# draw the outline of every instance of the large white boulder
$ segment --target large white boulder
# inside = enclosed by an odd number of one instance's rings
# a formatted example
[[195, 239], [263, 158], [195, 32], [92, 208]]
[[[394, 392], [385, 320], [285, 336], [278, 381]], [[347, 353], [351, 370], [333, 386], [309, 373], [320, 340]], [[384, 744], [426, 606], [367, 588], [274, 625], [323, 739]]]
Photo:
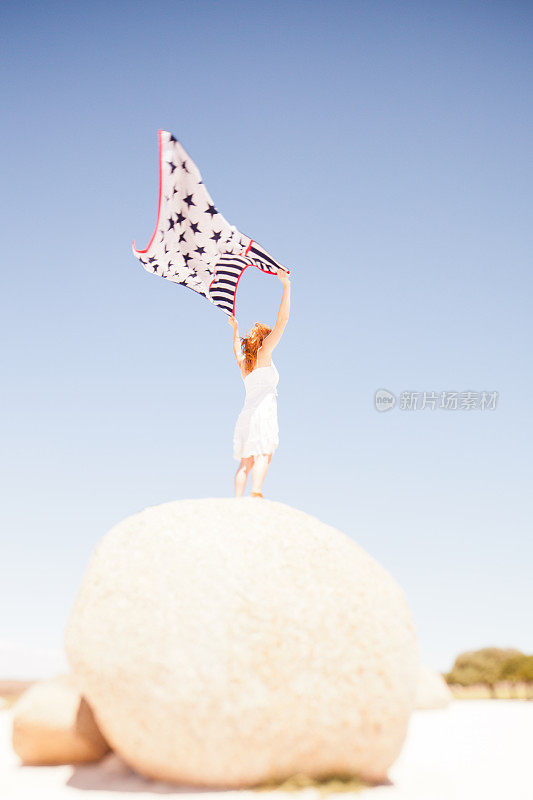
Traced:
[[12, 744], [15, 752], [25, 764], [38, 765], [52, 765], [95, 761], [99, 759], [110, 749], [96, 725], [92, 712], [85, 699], [81, 697], [71, 676], [63, 675], [48, 680], [36, 683], [26, 690], [16, 702], [13, 708]]
[[314, 777], [353, 774], [370, 781], [381, 781], [400, 752], [414, 700], [418, 674], [418, 654], [412, 619], [403, 592], [387, 571], [348, 537], [310, 515], [279, 502], [247, 497], [182, 500], [147, 508], [115, 525], [96, 547], [69, 619], [65, 639], [67, 655], [82, 693], [86, 696], [110, 745], [133, 769], [149, 777], [195, 785], [243, 787], [300, 773]]

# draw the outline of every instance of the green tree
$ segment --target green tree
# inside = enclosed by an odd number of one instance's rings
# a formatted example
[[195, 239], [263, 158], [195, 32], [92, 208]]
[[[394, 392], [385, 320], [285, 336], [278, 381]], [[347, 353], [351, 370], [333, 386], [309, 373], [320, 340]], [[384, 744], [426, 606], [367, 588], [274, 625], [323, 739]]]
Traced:
[[533, 655], [528, 655], [521, 654], [512, 657], [503, 665], [501, 679], [516, 682], [533, 682]]
[[[465, 686], [476, 684], [484, 684], [490, 686], [492, 690], [497, 682], [503, 680], [519, 680], [515, 676], [519, 673], [526, 675], [531, 668], [529, 661], [532, 657], [526, 656], [517, 649], [504, 649], [493, 647], [489, 647], [474, 651], [468, 651], [457, 656], [452, 670], [444, 676], [449, 684], [459, 684]], [[524, 659], [528, 660], [528, 667], [522, 667]], [[531, 680], [532, 678], [521, 677], [520, 680]]]

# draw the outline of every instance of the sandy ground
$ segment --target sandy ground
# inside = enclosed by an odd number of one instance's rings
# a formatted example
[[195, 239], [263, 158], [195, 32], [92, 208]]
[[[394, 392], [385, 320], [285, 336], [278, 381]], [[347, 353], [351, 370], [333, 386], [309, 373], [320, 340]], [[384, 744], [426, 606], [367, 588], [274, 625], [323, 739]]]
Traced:
[[[390, 771], [390, 784], [356, 793], [357, 800], [523, 800], [533, 800], [533, 702], [520, 701], [461, 700], [453, 702], [447, 709], [415, 712], [412, 717], [408, 735], [402, 754]], [[39, 800], [94, 800], [121, 800], [165, 795], [194, 796], [194, 800], [213, 798], [228, 800], [259, 800], [273, 795], [246, 791], [218, 792], [202, 791], [145, 780], [132, 772], [112, 753], [97, 764], [77, 767], [21, 767], [11, 747], [11, 711], [5, 709], [0, 712], [0, 796], [2, 800], [29, 798]], [[314, 800], [319, 794], [313, 789], [306, 789], [297, 794], [303, 800]], [[276, 797], [295, 797], [295, 793], [275, 792]]]

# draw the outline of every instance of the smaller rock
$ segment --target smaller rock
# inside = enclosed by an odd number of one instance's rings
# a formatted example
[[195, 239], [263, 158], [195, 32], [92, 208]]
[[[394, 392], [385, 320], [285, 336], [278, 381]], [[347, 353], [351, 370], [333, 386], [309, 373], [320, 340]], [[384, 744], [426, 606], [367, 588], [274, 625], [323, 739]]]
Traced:
[[427, 709], [436, 709], [446, 707], [452, 701], [453, 696], [444, 678], [437, 672], [424, 665], [420, 665], [419, 670], [419, 675], [415, 705], [416, 710]]
[[99, 730], [90, 707], [80, 694], [72, 677], [66, 674], [52, 679], [34, 684], [22, 694], [13, 707], [13, 724], [12, 739], [13, 749], [25, 764], [38, 765], [53, 765], [97, 761], [110, 749]]

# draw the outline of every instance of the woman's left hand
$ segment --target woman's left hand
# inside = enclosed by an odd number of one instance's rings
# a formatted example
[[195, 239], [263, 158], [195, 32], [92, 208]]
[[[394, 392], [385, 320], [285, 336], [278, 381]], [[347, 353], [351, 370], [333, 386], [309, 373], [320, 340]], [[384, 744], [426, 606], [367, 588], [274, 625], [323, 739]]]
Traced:
[[233, 315], [229, 315], [228, 317], [228, 321], [229, 323], [235, 331], [238, 327], [238, 323], [236, 319]]

